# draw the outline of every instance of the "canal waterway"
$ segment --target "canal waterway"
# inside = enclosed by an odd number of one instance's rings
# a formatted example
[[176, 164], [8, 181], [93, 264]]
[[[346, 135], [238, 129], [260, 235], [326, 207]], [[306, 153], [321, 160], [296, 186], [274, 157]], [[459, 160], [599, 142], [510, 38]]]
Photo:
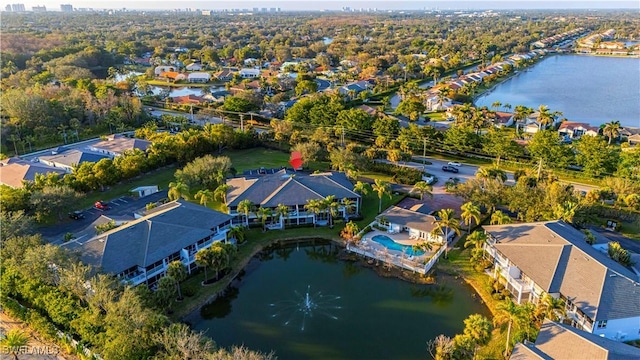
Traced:
[[596, 126], [615, 120], [619, 121], [623, 126], [640, 127], [640, 59], [632, 58], [575, 55], [551, 55], [535, 65], [520, 72], [504, 82], [495, 86], [493, 90], [482, 95], [475, 102], [476, 106], [490, 106], [495, 102], [510, 104], [514, 109], [517, 104], [537, 109], [541, 104], [548, 106], [551, 111], [561, 111], [564, 117], [571, 121], [584, 122]]
[[398, 279], [379, 276], [374, 270], [338, 259], [339, 247], [322, 242], [311, 244], [293, 244], [266, 251], [252, 260], [243, 276], [228, 289], [227, 295], [204, 307], [187, 319], [194, 329], [203, 331], [221, 346], [243, 344], [249, 348], [268, 352], [273, 350], [280, 359], [410, 359], [427, 358], [426, 342], [440, 334], [452, 336], [463, 331], [463, 319], [474, 313], [488, 314], [486, 307], [477, 300], [472, 289], [458, 279], [440, 278], [437, 285], [416, 285]]

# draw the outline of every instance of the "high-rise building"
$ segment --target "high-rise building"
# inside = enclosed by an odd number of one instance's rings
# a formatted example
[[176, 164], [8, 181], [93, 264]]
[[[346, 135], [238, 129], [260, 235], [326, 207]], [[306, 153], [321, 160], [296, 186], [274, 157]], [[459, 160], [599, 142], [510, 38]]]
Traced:
[[12, 10], [10, 3], [9, 5], [8, 3], [5, 7], [5, 11], [7, 12], [11, 12]]
[[69, 4], [61, 4], [60, 7], [62, 12], [73, 12], [73, 5]]
[[35, 12], [46, 12], [46, 6], [34, 6], [33, 8], [32, 6], [32, 11]]
[[23, 12], [25, 11], [25, 7], [24, 4], [12, 4], [11, 7], [11, 11], [14, 12]]

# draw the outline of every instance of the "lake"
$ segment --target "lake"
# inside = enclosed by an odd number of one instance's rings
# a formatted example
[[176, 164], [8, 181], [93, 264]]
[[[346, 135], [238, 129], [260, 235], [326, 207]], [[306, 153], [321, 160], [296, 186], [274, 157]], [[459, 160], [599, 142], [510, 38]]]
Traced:
[[488, 310], [475, 298], [473, 290], [459, 279], [439, 278], [439, 285], [415, 285], [398, 279], [381, 277], [374, 270], [349, 262], [338, 260], [339, 247], [321, 242], [292, 244], [264, 252], [250, 262], [241, 278], [228, 289], [227, 294], [193, 314], [187, 319], [194, 329], [203, 331], [220, 345], [226, 347], [236, 344], [245, 344], [248, 348], [267, 352], [274, 350], [279, 359], [407, 359], [428, 358], [425, 342], [440, 334], [452, 336], [463, 331], [463, 319], [474, 313], [488, 314]]
[[503, 104], [507, 103], [513, 106], [520, 105], [537, 108], [542, 104], [547, 105], [551, 111], [560, 111], [569, 121], [585, 122], [595, 126], [614, 120], [620, 121], [623, 126], [640, 127], [640, 58], [629, 58], [571, 55], [554, 55], [544, 59], [532, 67], [520, 72], [513, 77], [498, 85], [490, 92], [477, 99], [476, 106], [488, 106], [497, 101]]

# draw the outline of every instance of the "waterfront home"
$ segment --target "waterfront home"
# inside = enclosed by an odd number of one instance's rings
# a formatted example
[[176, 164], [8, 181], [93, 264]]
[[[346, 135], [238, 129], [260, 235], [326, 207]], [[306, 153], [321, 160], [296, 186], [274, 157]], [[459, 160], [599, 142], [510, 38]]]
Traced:
[[45, 175], [49, 173], [56, 173], [62, 176], [67, 172], [63, 169], [53, 167], [43, 163], [32, 162], [15, 157], [0, 161], [0, 184], [15, 188], [21, 188], [24, 186], [24, 182], [33, 182], [38, 174]]
[[126, 151], [132, 151], [137, 149], [145, 152], [152, 142], [143, 139], [131, 138], [118, 134], [108, 136], [106, 140], [97, 143], [88, 147], [89, 150], [95, 152], [106, 155], [112, 158], [122, 155]]
[[203, 68], [201, 64], [197, 62], [196, 62], [186, 65], [186, 70], [189, 71], [201, 71]]
[[188, 73], [188, 81], [191, 83], [206, 83], [210, 81], [211, 77], [212, 76], [208, 73], [204, 72], [196, 72], [192, 73]]
[[181, 104], [186, 105], [193, 104], [195, 105], [203, 103], [208, 101], [203, 97], [197, 96], [198, 95], [188, 94], [190, 95], [179, 96], [170, 98], [171, 102], [175, 103], [176, 104]]
[[[343, 199], [348, 199], [353, 203], [352, 214], [359, 214], [362, 196], [352, 191], [353, 185], [343, 172], [330, 172], [311, 174], [293, 172], [283, 169], [269, 174], [263, 174], [265, 171], [259, 171], [255, 174], [229, 179], [226, 184], [230, 186], [227, 196], [226, 204], [230, 215], [239, 220], [250, 223], [258, 220], [254, 211], [250, 211], [248, 217], [238, 205], [244, 200], [248, 200], [256, 207], [271, 209], [274, 213], [269, 220], [271, 228], [281, 228], [287, 225], [318, 224], [323, 225], [327, 224], [328, 216], [327, 211], [314, 212], [310, 209], [304, 208], [310, 200], [324, 200], [332, 194], [339, 203], [338, 217], [348, 217], [348, 210], [343, 203]], [[275, 209], [281, 204], [287, 206], [289, 211], [285, 217], [275, 215]]]
[[85, 162], [91, 162], [96, 163], [102, 159], [110, 157], [106, 155], [95, 153], [79, 149], [70, 149], [63, 147], [59, 147], [53, 150], [52, 150], [50, 155], [43, 155], [38, 157], [39, 162], [50, 166], [62, 169], [68, 173], [72, 173], [73, 168]]
[[213, 75], [219, 80], [224, 81], [229, 81], [233, 79], [233, 77], [237, 72], [237, 70], [229, 68], [225, 68], [218, 72]]
[[604, 253], [597, 250], [587, 243], [584, 234], [563, 221], [547, 221], [547, 222], [484, 226], [488, 239], [485, 250], [493, 262], [492, 276], [503, 282], [516, 303], [532, 302], [536, 303], [546, 294], [562, 299], [566, 305], [566, 323], [593, 334], [615, 340], [632, 340], [640, 338], [640, 283], [637, 274], [611, 259]]
[[173, 65], [167, 66], [169, 65], [160, 65], [162, 66], [157, 66], [154, 70], [154, 72], [155, 76], [159, 76], [163, 73], [168, 72], [173, 72], [177, 71], [177, 67]]
[[558, 133], [566, 139], [578, 139], [584, 135], [593, 136], [597, 136], [599, 131], [599, 127], [591, 126], [586, 123], [574, 122], [570, 121], [566, 121], [561, 123], [558, 129]]
[[512, 126], [514, 123], [514, 114], [512, 113], [496, 111], [495, 114], [496, 114], [496, 118], [493, 125], [499, 128]]
[[129, 221], [116, 228], [86, 240], [79, 239], [68, 242], [62, 246], [78, 251], [82, 261], [93, 266], [103, 272], [113, 274], [123, 282], [134, 286], [145, 283], [151, 287], [165, 275], [168, 265], [173, 261], [180, 261], [185, 265], [189, 273], [196, 268], [195, 255], [199, 250], [210, 247], [216, 241], [226, 242], [228, 230], [232, 223], [229, 215], [182, 200], [177, 200], [152, 209], [140, 218]]
[[262, 71], [258, 68], [242, 68], [239, 73], [240, 75], [243, 79], [260, 77]]
[[509, 359], [514, 360], [542, 360], [546, 359], [565, 360], [572, 360], [577, 358], [593, 360], [607, 360], [640, 359], [640, 348], [629, 345], [619, 341], [612, 340], [599, 336], [559, 323], [545, 320], [534, 343], [528, 342], [516, 344]]
[[[442, 244], [444, 241], [444, 236], [440, 234], [431, 234], [436, 227], [435, 223], [438, 219], [434, 216], [410, 209], [406, 209], [396, 206], [391, 206], [375, 218], [377, 223], [381, 226], [387, 229], [390, 234], [405, 232], [409, 233], [409, 238], [413, 240], [418, 240], [438, 243]], [[449, 241], [456, 235], [452, 230], [449, 235]]]
[[164, 72], [159, 75], [159, 78], [162, 78], [175, 81], [185, 80], [187, 79], [187, 75], [182, 73], [176, 72]]

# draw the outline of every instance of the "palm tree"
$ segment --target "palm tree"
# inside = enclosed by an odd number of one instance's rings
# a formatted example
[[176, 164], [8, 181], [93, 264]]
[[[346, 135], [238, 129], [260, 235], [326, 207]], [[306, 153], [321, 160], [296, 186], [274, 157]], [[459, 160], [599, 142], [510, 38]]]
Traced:
[[354, 186], [353, 191], [363, 196], [366, 196], [371, 188], [371, 186], [367, 183], [361, 181], [357, 181], [355, 185]]
[[244, 228], [243, 228], [239, 226], [231, 226], [227, 234], [228, 237], [236, 239], [237, 243], [243, 243], [245, 239], [245, 235]]
[[470, 233], [471, 224], [474, 219], [477, 225], [480, 223], [480, 219], [481, 213], [480, 208], [471, 202], [467, 202], [461, 206], [462, 214], [461, 212], [461, 217], [466, 225], [468, 225], [468, 233]]
[[423, 200], [425, 194], [426, 195], [430, 197], [433, 197], [433, 194], [431, 192], [433, 188], [432, 186], [425, 181], [418, 181], [414, 186], [412, 190], [412, 192], [416, 192], [420, 194], [420, 199]]
[[287, 206], [282, 204], [278, 204], [275, 210], [275, 214], [277, 215], [279, 219], [282, 223], [282, 227], [284, 230], [284, 217], [288, 218], [289, 216], [289, 207]]
[[323, 201], [323, 205], [325, 206], [329, 216], [329, 224], [330, 228], [333, 228], [333, 220], [339, 213], [339, 208], [340, 204], [335, 200], [335, 195], [331, 195], [326, 197]]
[[168, 196], [171, 201], [176, 200], [182, 197], [182, 198], [187, 199], [189, 196], [189, 189], [188, 185], [182, 182], [178, 181], [174, 182], [169, 182], [169, 187]]
[[565, 303], [561, 298], [555, 298], [548, 294], [545, 295], [538, 304], [536, 311], [536, 317], [540, 320], [544, 320], [545, 317], [553, 321], [557, 321], [562, 320], [563, 317], [566, 316]]
[[608, 137], [608, 144], [610, 145], [614, 137], [618, 137], [620, 134], [620, 130], [622, 129], [621, 125], [619, 121], [612, 121], [610, 122], [605, 124], [603, 128], [603, 134]]
[[220, 278], [219, 277], [219, 271], [224, 269], [229, 265], [230, 259], [229, 248], [221, 242], [218, 241], [213, 243], [209, 249], [211, 253], [211, 261], [210, 265], [216, 272], [216, 279]]
[[553, 122], [553, 113], [550, 112], [548, 107], [545, 105], [540, 105], [538, 109], [538, 119], [539, 131], [544, 125], [545, 127]]
[[166, 276], [173, 278], [175, 282], [179, 300], [182, 300], [183, 298], [181, 294], [180, 282], [185, 280], [187, 276], [187, 272], [183, 263], [179, 260], [175, 260], [170, 263], [166, 271]]
[[16, 360], [18, 359], [17, 352], [22, 348], [28, 345], [29, 341], [29, 337], [22, 331], [16, 328], [9, 330], [2, 340], [0, 342], [1, 345], [10, 351], [10, 352]]
[[321, 208], [320, 200], [316, 199], [308, 199], [306, 204], [304, 206], [305, 210], [306, 210], [313, 213], [314, 215], [314, 228], [316, 225], [316, 218], [320, 211], [321, 211], [320, 206]]
[[385, 181], [379, 179], [375, 179], [375, 182], [373, 186], [372, 185], [372, 190], [378, 194], [379, 200], [379, 209], [378, 213], [381, 213], [382, 199], [386, 194], [390, 199], [391, 197], [391, 188], [389, 183]]
[[256, 212], [256, 214], [257, 218], [261, 221], [263, 229], [263, 232], [266, 231], [266, 220], [273, 215], [273, 211], [269, 208], [260, 207]]
[[474, 360], [479, 346], [486, 345], [489, 341], [491, 337], [492, 324], [489, 319], [482, 315], [478, 314], [471, 314], [468, 318], [464, 320], [465, 327], [464, 330], [464, 335], [468, 336], [472, 340], [474, 349], [473, 356]]
[[245, 214], [246, 226], [249, 227], [249, 215], [253, 210], [253, 204], [250, 200], [246, 199], [239, 202], [237, 207], [237, 211]]
[[474, 246], [475, 249], [482, 249], [484, 244], [487, 240], [487, 236], [485, 232], [481, 231], [475, 231], [468, 236], [467, 237], [464, 246], [466, 248], [470, 246]]
[[491, 104], [491, 107], [496, 109], [496, 110], [500, 108], [502, 105], [503, 104], [499, 101], [496, 101]]
[[355, 203], [354, 201], [348, 198], [343, 198], [342, 201], [342, 205], [344, 209], [345, 213], [345, 219], [348, 220], [349, 216], [349, 215], [354, 213], [356, 208]]
[[226, 204], [227, 193], [231, 187], [230, 185], [226, 184], [220, 184], [214, 191], [214, 199], [220, 201], [224, 204]]
[[214, 201], [214, 193], [213, 193], [208, 189], [201, 189], [203, 190], [199, 190], [195, 195], [194, 198], [199, 201], [200, 205], [205, 206], [207, 206], [210, 202]]
[[491, 216], [490, 224], [493, 225], [497, 224], [498, 225], [511, 224], [512, 220], [508, 215], [499, 210], [496, 210]]
[[345, 226], [343, 230], [341, 231], [340, 236], [348, 242], [346, 243], [348, 243], [354, 240], [356, 235], [359, 231], [359, 228], [357, 224], [352, 221], [349, 221]]
[[496, 308], [497, 312], [494, 316], [493, 321], [495, 326], [501, 325], [508, 324], [507, 336], [504, 355], [506, 356], [509, 352], [509, 348], [511, 341], [511, 333], [512, 327], [514, 322], [518, 323], [522, 317], [522, 312], [520, 307], [512, 301], [510, 297], [507, 297], [504, 302], [499, 303]]
[[448, 244], [450, 231], [454, 231], [456, 234], [461, 235], [459, 219], [455, 218], [455, 213], [453, 209], [443, 209], [439, 211], [438, 210], [436, 219], [433, 223], [436, 227], [432, 230], [432, 234], [437, 236], [440, 235], [444, 235], [443, 243], [445, 247], [445, 258], [449, 257], [448, 256]]
[[557, 219], [564, 221], [568, 223], [573, 223], [573, 220], [579, 207], [579, 203], [567, 201], [562, 204], [557, 204], [554, 208], [554, 214]]
[[214, 255], [209, 247], [198, 251], [195, 255], [195, 261], [197, 265], [204, 268], [204, 283], [208, 283], [207, 268], [210, 267], [213, 262], [213, 257]]
[[18, 156], [18, 152], [17, 143], [19, 142], [20, 138], [14, 134], [11, 134], [10, 137], [10, 141], [12, 141], [14, 146], [15, 156]]

